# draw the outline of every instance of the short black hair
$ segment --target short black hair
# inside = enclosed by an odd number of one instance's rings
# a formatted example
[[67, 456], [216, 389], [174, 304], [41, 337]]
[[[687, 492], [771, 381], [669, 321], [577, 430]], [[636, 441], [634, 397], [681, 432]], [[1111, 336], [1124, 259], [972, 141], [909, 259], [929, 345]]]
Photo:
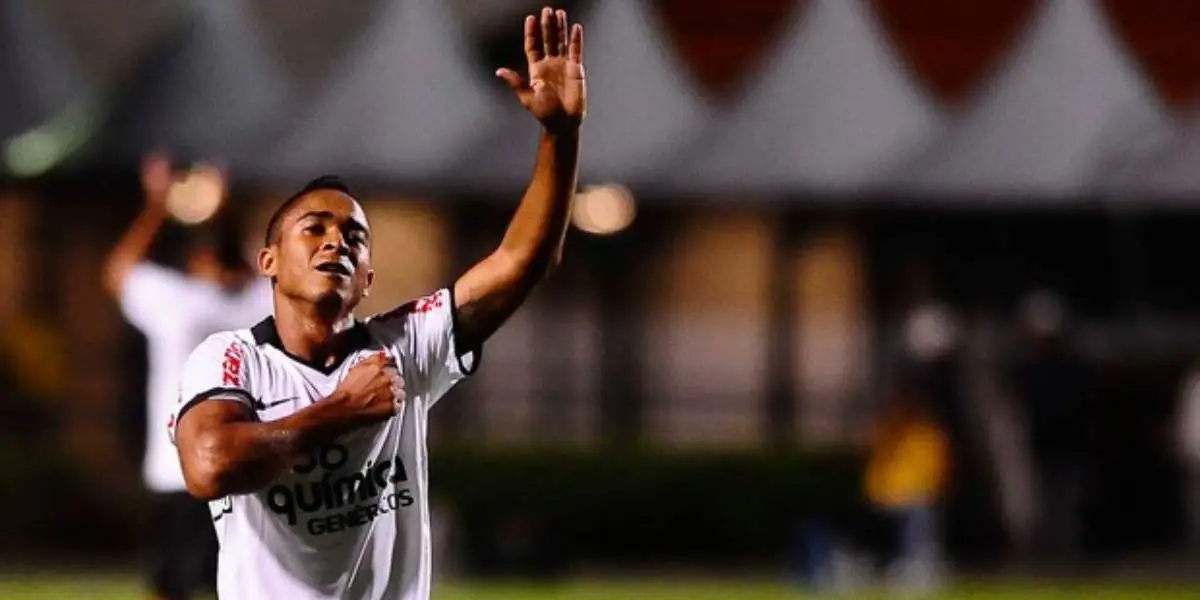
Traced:
[[308, 182], [299, 190], [283, 201], [269, 219], [264, 240], [265, 245], [269, 246], [279, 241], [281, 230], [282, 219], [296, 202], [304, 196], [312, 192], [323, 190], [334, 190], [345, 194], [358, 201], [356, 197], [342, 177], [335, 175], [323, 175]]

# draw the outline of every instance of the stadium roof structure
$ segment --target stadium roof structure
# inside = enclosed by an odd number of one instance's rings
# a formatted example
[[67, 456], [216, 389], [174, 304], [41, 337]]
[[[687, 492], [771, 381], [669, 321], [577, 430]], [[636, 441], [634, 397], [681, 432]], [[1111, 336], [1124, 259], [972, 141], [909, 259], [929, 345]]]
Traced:
[[83, 82], [68, 53], [52, 40], [57, 36], [35, 6], [27, 0], [0, 0], [0, 87], [4, 92], [0, 97], [0, 140], [36, 127], [65, 109], [73, 100], [84, 92]]
[[1200, 113], [1193, 113], [1176, 131], [1170, 142], [1160, 149], [1152, 158], [1145, 161], [1142, 168], [1136, 171], [1121, 184], [1121, 190], [1137, 197], [1141, 200], [1174, 202], [1187, 201], [1200, 195]]
[[731, 110], [715, 115], [700, 142], [680, 152], [686, 158], [672, 167], [666, 188], [694, 193], [719, 188], [767, 192], [806, 189], [846, 192], [867, 189], [933, 133], [938, 122], [935, 109], [889, 49], [866, 2], [838, 0], [814, 0], [796, 16], [797, 21], [781, 43], [773, 61], [756, 75], [742, 99]]
[[239, 165], [254, 160], [254, 142], [282, 124], [287, 114], [290, 84], [266, 50], [256, 23], [244, 4], [236, 0], [188, 0], [181, 15], [125, 77], [107, 91], [98, 131], [73, 163], [91, 166], [135, 164], [147, 150], [164, 147], [189, 156], [218, 158]]
[[496, 121], [494, 94], [484, 85], [492, 72], [479, 70], [470, 65], [462, 34], [449, 14], [447, 3], [440, 0], [386, 0], [373, 24], [353, 43], [348, 53], [331, 69], [332, 79], [322, 86], [312, 103], [294, 113], [289, 131], [271, 141], [251, 169], [268, 177], [294, 177], [333, 170], [348, 176], [415, 181], [433, 177], [478, 140], [478, 132], [489, 129]]
[[[934, 44], [920, 25], [932, 17], [898, 2], [884, 11], [872, 0], [773, 0], [752, 9], [777, 11], [780, 32], [766, 53], [746, 52], [741, 76], [716, 98], [694, 50], [711, 32], [687, 40], [675, 13], [641, 0], [574, 1], [573, 17], [586, 24], [591, 102], [581, 165], [584, 184], [620, 183], [647, 197], [831, 198], [932, 198], [971, 203], [983, 196], [1028, 201], [1097, 197], [1116, 200], [1188, 195], [1200, 190], [1200, 119], [1175, 121], [1161, 97], [1165, 79], [1153, 22], [1129, 35], [1128, 14], [1138, 13], [1137, 0], [1050, 0], [1030, 4], [1017, 35], [1002, 34], [983, 65], [995, 64], [964, 102], [945, 103], [927, 70], [958, 67], [914, 61], [911, 43]], [[493, 193], [525, 185], [538, 130], [493, 73], [500, 43], [516, 20], [513, 9], [478, 11], [466, 0], [372, 0], [349, 13], [334, 0], [315, 0], [312, 14], [299, 15], [280, 4], [217, 0], [160, 0], [162, 19], [147, 19], [144, 36], [159, 40], [148, 52], [126, 52], [118, 69], [79, 40], [107, 39], [128, 27], [127, 18], [102, 10], [66, 19], [67, 11], [24, 0], [0, 0], [0, 82], [11, 92], [0, 99], [0, 133], [8, 175], [35, 175], [53, 169], [128, 170], [151, 147], [164, 146], [186, 155], [223, 157], [237, 177], [283, 186], [329, 171], [377, 183]], [[733, 36], [715, 43], [762, 44]]]
[[5, 170], [18, 174], [35, 174], [55, 160], [54, 144], [44, 135], [37, 135], [37, 131], [72, 111], [73, 106], [89, 95], [89, 90], [71, 57], [57, 42], [58, 34], [33, 3], [26, 0], [0, 0], [0, 89], [5, 90], [0, 96], [0, 140], [3, 144]]
[[1006, 62], [961, 114], [951, 117], [946, 133], [897, 173], [894, 188], [920, 194], [980, 194], [1010, 198], [1075, 197], [1100, 190], [1121, 166], [1136, 158], [1127, 154], [1140, 146], [1130, 144], [1132, 139], [1166, 133], [1169, 123], [1160, 102], [1124, 53], [1092, 0], [1052, 0], [1044, 4]]

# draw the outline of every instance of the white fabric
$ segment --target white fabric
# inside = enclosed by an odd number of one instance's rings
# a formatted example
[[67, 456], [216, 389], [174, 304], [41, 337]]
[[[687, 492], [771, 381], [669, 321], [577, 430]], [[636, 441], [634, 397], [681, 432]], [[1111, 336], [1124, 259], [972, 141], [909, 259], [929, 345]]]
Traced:
[[218, 596], [237, 600], [384, 599], [424, 600], [430, 597], [431, 541], [427, 496], [426, 437], [427, 409], [474, 368], [474, 352], [459, 358], [454, 345], [452, 299], [449, 290], [442, 291], [365, 322], [371, 341], [348, 356], [334, 371], [325, 373], [294, 359], [268, 341], [256, 340], [251, 329], [220, 333], [207, 338], [189, 357], [181, 384], [180, 407], [183, 419], [195, 402], [230, 400], [247, 403], [264, 423], [281, 419], [331, 394], [355, 364], [383, 350], [394, 357], [405, 380], [407, 399], [401, 414], [385, 423], [351, 433], [330, 444], [267, 488], [254, 493], [227, 497], [210, 504], [220, 545]]
[[156, 492], [172, 492], [185, 490], [177, 453], [162, 426], [174, 408], [180, 371], [190, 351], [209, 334], [226, 329], [248, 326], [271, 313], [271, 289], [267, 279], [257, 280], [239, 293], [229, 294], [218, 286], [148, 262], [143, 262], [133, 267], [123, 281], [119, 296], [120, 307], [126, 319], [143, 333], [147, 340], [149, 365], [147, 388], [147, 434], [143, 466], [143, 479], [149, 489]]
[[1200, 463], [1200, 371], [1195, 371], [1188, 378], [1185, 383], [1180, 403], [1181, 412], [1177, 421], [1179, 428], [1179, 448], [1187, 461]]

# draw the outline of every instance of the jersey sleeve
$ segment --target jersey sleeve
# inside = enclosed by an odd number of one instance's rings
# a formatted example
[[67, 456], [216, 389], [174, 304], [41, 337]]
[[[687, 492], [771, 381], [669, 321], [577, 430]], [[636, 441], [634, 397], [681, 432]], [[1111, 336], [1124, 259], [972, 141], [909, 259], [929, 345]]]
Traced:
[[142, 261], [131, 268], [122, 281], [118, 300], [123, 315], [133, 325], [144, 332], [155, 329], [176, 314], [180, 304], [188, 295], [188, 283], [185, 277], [170, 269], [156, 265], [148, 261]]
[[444, 288], [432, 294], [405, 304], [372, 320], [389, 333], [401, 354], [407, 357], [414, 372], [403, 373], [407, 385], [418, 384], [429, 393], [429, 406], [433, 405], [458, 382], [476, 371], [481, 355], [481, 347], [461, 347], [456, 338], [456, 312], [452, 289]]
[[167, 425], [171, 439], [174, 440], [176, 426], [187, 411], [205, 401], [213, 400], [230, 401], [240, 403], [253, 410], [259, 405], [254, 390], [251, 365], [248, 361], [251, 350], [247, 344], [232, 333], [225, 332], [211, 335], [190, 354], [184, 365], [180, 381], [179, 397]]

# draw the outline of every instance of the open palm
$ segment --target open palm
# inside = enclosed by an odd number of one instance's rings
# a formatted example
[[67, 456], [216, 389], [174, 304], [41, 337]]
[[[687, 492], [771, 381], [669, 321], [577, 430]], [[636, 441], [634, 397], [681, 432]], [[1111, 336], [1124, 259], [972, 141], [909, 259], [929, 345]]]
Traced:
[[577, 129], [586, 115], [586, 81], [582, 62], [583, 44], [582, 25], [568, 26], [566, 11], [544, 8], [539, 19], [532, 15], [526, 17], [524, 25], [524, 47], [528, 65], [528, 80], [524, 79], [512, 69], [501, 69], [496, 72], [516, 93], [522, 105], [550, 131], [564, 133]]

